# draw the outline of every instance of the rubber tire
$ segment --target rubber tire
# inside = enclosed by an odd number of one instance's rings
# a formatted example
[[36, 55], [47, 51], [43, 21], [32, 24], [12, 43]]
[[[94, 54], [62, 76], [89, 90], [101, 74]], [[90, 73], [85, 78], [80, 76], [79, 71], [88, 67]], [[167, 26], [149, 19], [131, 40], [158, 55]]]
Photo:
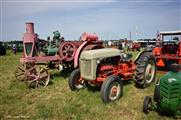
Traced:
[[104, 103], [108, 103], [112, 101], [113, 100], [109, 99], [109, 95], [110, 87], [114, 82], [118, 82], [120, 85], [120, 89], [121, 89], [120, 93], [117, 98], [116, 100], [119, 100], [120, 98], [123, 94], [123, 83], [119, 76], [117, 76], [111, 75], [113, 76], [109, 76], [103, 83], [101, 87], [101, 98]]
[[[135, 62], [136, 64], [135, 76], [135, 80], [136, 86], [140, 88], [144, 88], [150, 85], [155, 80], [156, 72], [156, 61], [154, 57], [151, 53], [147, 52], [146, 52], [142, 54], [141, 55], [137, 61]], [[147, 65], [151, 62], [155, 63], [154, 64], [155, 69], [154, 74], [154, 76], [150, 83], [147, 83], [145, 79], [145, 73]]]
[[143, 107], [143, 111], [146, 115], [147, 114], [150, 112], [148, 111], [152, 109], [149, 108], [149, 103], [150, 105], [152, 101], [151, 97], [147, 96], [144, 98]]
[[154, 100], [154, 101], [159, 102], [161, 97], [160, 96], [160, 87], [161, 86], [157, 85], [155, 87], [154, 94], [154, 98], [153, 96]]
[[68, 84], [69, 82], [69, 86], [72, 91], [79, 90], [75, 85], [75, 78], [78, 74], [80, 78], [80, 69], [78, 68], [74, 70], [73, 70], [69, 77]]

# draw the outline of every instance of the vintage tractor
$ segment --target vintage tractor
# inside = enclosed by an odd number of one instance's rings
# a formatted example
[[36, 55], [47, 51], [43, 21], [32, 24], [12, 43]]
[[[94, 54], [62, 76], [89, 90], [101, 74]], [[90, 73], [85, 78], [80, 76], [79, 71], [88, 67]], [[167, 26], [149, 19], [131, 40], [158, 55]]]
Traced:
[[[153, 50], [153, 53], [156, 59], [156, 63], [158, 68], [160, 69], [165, 68], [168, 70], [169, 69], [171, 64], [175, 63], [177, 64], [181, 64], [181, 39], [179, 40], [179, 37], [181, 37], [181, 31], [172, 31], [170, 32], [160, 32], [157, 36], [157, 41], [156, 46]], [[168, 38], [169, 40], [171, 36], [171, 40], [168, 41]], [[175, 39], [172, 38], [178, 38], [178, 39], [173, 40]], [[174, 36], [176, 37], [173, 37]]]
[[181, 65], [172, 65], [172, 71], [169, 72], [161, 78], [158, 82], [155, 87], [154, 95], [153, 100], [150, 96], [146, 96], [144, 100], [143, 108], [143, 112], [147, 114], [150, 112], [148, 111], [154, 110], [159, 112], [162, 113], [169, 115], [173, 115], [176, 117], [181, 117], [181, 71], [180, 73], [178, 69], [181, 69]]
[[39, 39], [38, 36], [39, 35], [34, 32], [34, 24], [32, 23], [26, 23], [26, 31], [23, 36], [23, 54], [21, 58], [20, 59], [21, 64], [20, 65], [15, 72], [15, 75], [18, 80], [26, 82], [28, 86], [33, 87], [46, 87], [48, 84], [50, 79], [50, 75], [48, 71], [50, 69], [62, 68], [62, 66], [65, 68], [78, 68], [79, 66], [79, 61], [78, 61], [81, 52], [86, 50], [103, 48], [103, 47], [102, 43], [104, 42], [98, 40], [98, 36], [94, 33], [95, 34], [90, 34], [86, 32], [81, 35], [81, 37], [80, 41], [64, 41], [64, 39], [58, 31], [54, 31], [54, 36], [52, 42], [49, 38], [46, 42], [46, 40]]
[[71, 90], [78, 90], [85, 87], [88, 84], [92, 84], [97, 86], [101, 86], [101, 97], [103, 101], [103, 102], [108, 103], [112, 101], [118, 100], [122, 95], [123, 93], [123, 81], [132, 80], [134, 79], [137, 86], [140, 87], [144, 88], [149, 85], [154, 81], [156, 72], [156, 68], [154, 56], [148, 52], [140, 52], [135, 61], [130, 60], [132, 56], [133, 55], [124, 53], [123, 50], [118, 49], [114, 48], [105, 48], [101, 49], [95, 50], [90, 50], [82, 52], [79, 61], [80, 59], [80, 66], [79, 68], [74, 70], [70, 75], [69, 80], [69, 86]]

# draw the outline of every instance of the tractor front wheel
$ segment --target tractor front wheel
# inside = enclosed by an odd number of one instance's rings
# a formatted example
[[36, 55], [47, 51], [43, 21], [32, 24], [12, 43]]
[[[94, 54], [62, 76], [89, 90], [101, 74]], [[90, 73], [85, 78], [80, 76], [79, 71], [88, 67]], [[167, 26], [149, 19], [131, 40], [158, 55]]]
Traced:
[[156, 72], [156, 62], [154, 56], [150, 53], [146, 52], [148, 53], [143, 53], [139, 58], [137, 62], [136, 60], [136, 65], [135, 80], [137, 87], [144, 88], [148, 86], [155, 80]]
[[154, 92], [154, 100], [157, 102], [161, 101], [160, 100], [160, 86], [156, 84]]
[[69, 83], [69, 86], [72, 91], [78, 90], [84, 88], [86, 85], [85, 81], [81, 79], [80, 74], [80, 69], [75, 69], [70, 75], [68, 83]]
[[114, 101], [120, 99], [121, 95], [122, 97], [123, 91], [123, 84], [121, 79], [119, 78], [121, 77], [115, 76], [111, 76], [107, 78], [103, 83], [101, 87], [101, 96], [102, 100], [104, 103], [108, 103], [112, 101]]
[[148, 114], [151, 109], [151, 101], [152, 103], [151, 97], [147, 96], [146, 96], [144, 100], [143, 107], [143, 112], [146, 114]]
[[41, 88], [41, 87], [45, 88], [48, 84], [50, 80], [50, 75], [47, 69], [47, 68], [44, 67], [39, 65], [36, 65], [34, 66], [29, 69], [28, 70], [26, 76], [27, 76], [26, 83], [29, 88]]
[[30, 68], [34, 65], [27, 63], [22, 63], [24, 64], [20, 64], [17, 68], [15, 72], [15, 76], [18, 81], [25, 81], [27, 78], [26, 74], [27, 74], [29, 68]]

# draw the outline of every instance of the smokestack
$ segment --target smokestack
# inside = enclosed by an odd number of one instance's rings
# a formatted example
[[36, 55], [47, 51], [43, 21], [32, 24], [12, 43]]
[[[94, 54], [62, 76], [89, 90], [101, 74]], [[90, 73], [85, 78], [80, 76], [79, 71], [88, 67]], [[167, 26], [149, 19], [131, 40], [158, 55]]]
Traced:
[[34, 33], [34, 23], [29, 22], [27, 23], [26, 24], [26, 33]]

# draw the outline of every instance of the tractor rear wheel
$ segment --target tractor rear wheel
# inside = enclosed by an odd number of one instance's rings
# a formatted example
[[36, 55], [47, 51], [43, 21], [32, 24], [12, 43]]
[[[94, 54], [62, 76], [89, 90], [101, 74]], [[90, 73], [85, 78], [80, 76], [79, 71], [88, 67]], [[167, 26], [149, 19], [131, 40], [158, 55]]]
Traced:
[[120, 99], [121, 95], [122, 97], [123, 91], [123, 84], [121, 79], [119, 78], [121, 77], [115, 76], [111, 76], [107, 78], [103, 83], [101, 87], [101, 96], [102, 100], [104, 103], [108, 103], [112, 101], [114, 101]]
[[143, 53], [136, 62], [135, 80], [136, 86], [142, 88], [144, 88], [148, 86], [155, 80], [156, 72], [156, 62], [154, 57], [151, 53], [147, 52], [145, 53]]
[[81, 89], [85, 87], [86, 85], [85, 81], [80, 78], [80, 69], [78, 68], [76, 69], [70, 74], [69, 81], [68, 81], [70, 89], [73, 91]]
[[143, 107], [143, 112], [146, 114], [148, 114], [151, 109], [151, 101], [152, 103], [151, 97], [147, 96], [146, 96], [144, 100]]

